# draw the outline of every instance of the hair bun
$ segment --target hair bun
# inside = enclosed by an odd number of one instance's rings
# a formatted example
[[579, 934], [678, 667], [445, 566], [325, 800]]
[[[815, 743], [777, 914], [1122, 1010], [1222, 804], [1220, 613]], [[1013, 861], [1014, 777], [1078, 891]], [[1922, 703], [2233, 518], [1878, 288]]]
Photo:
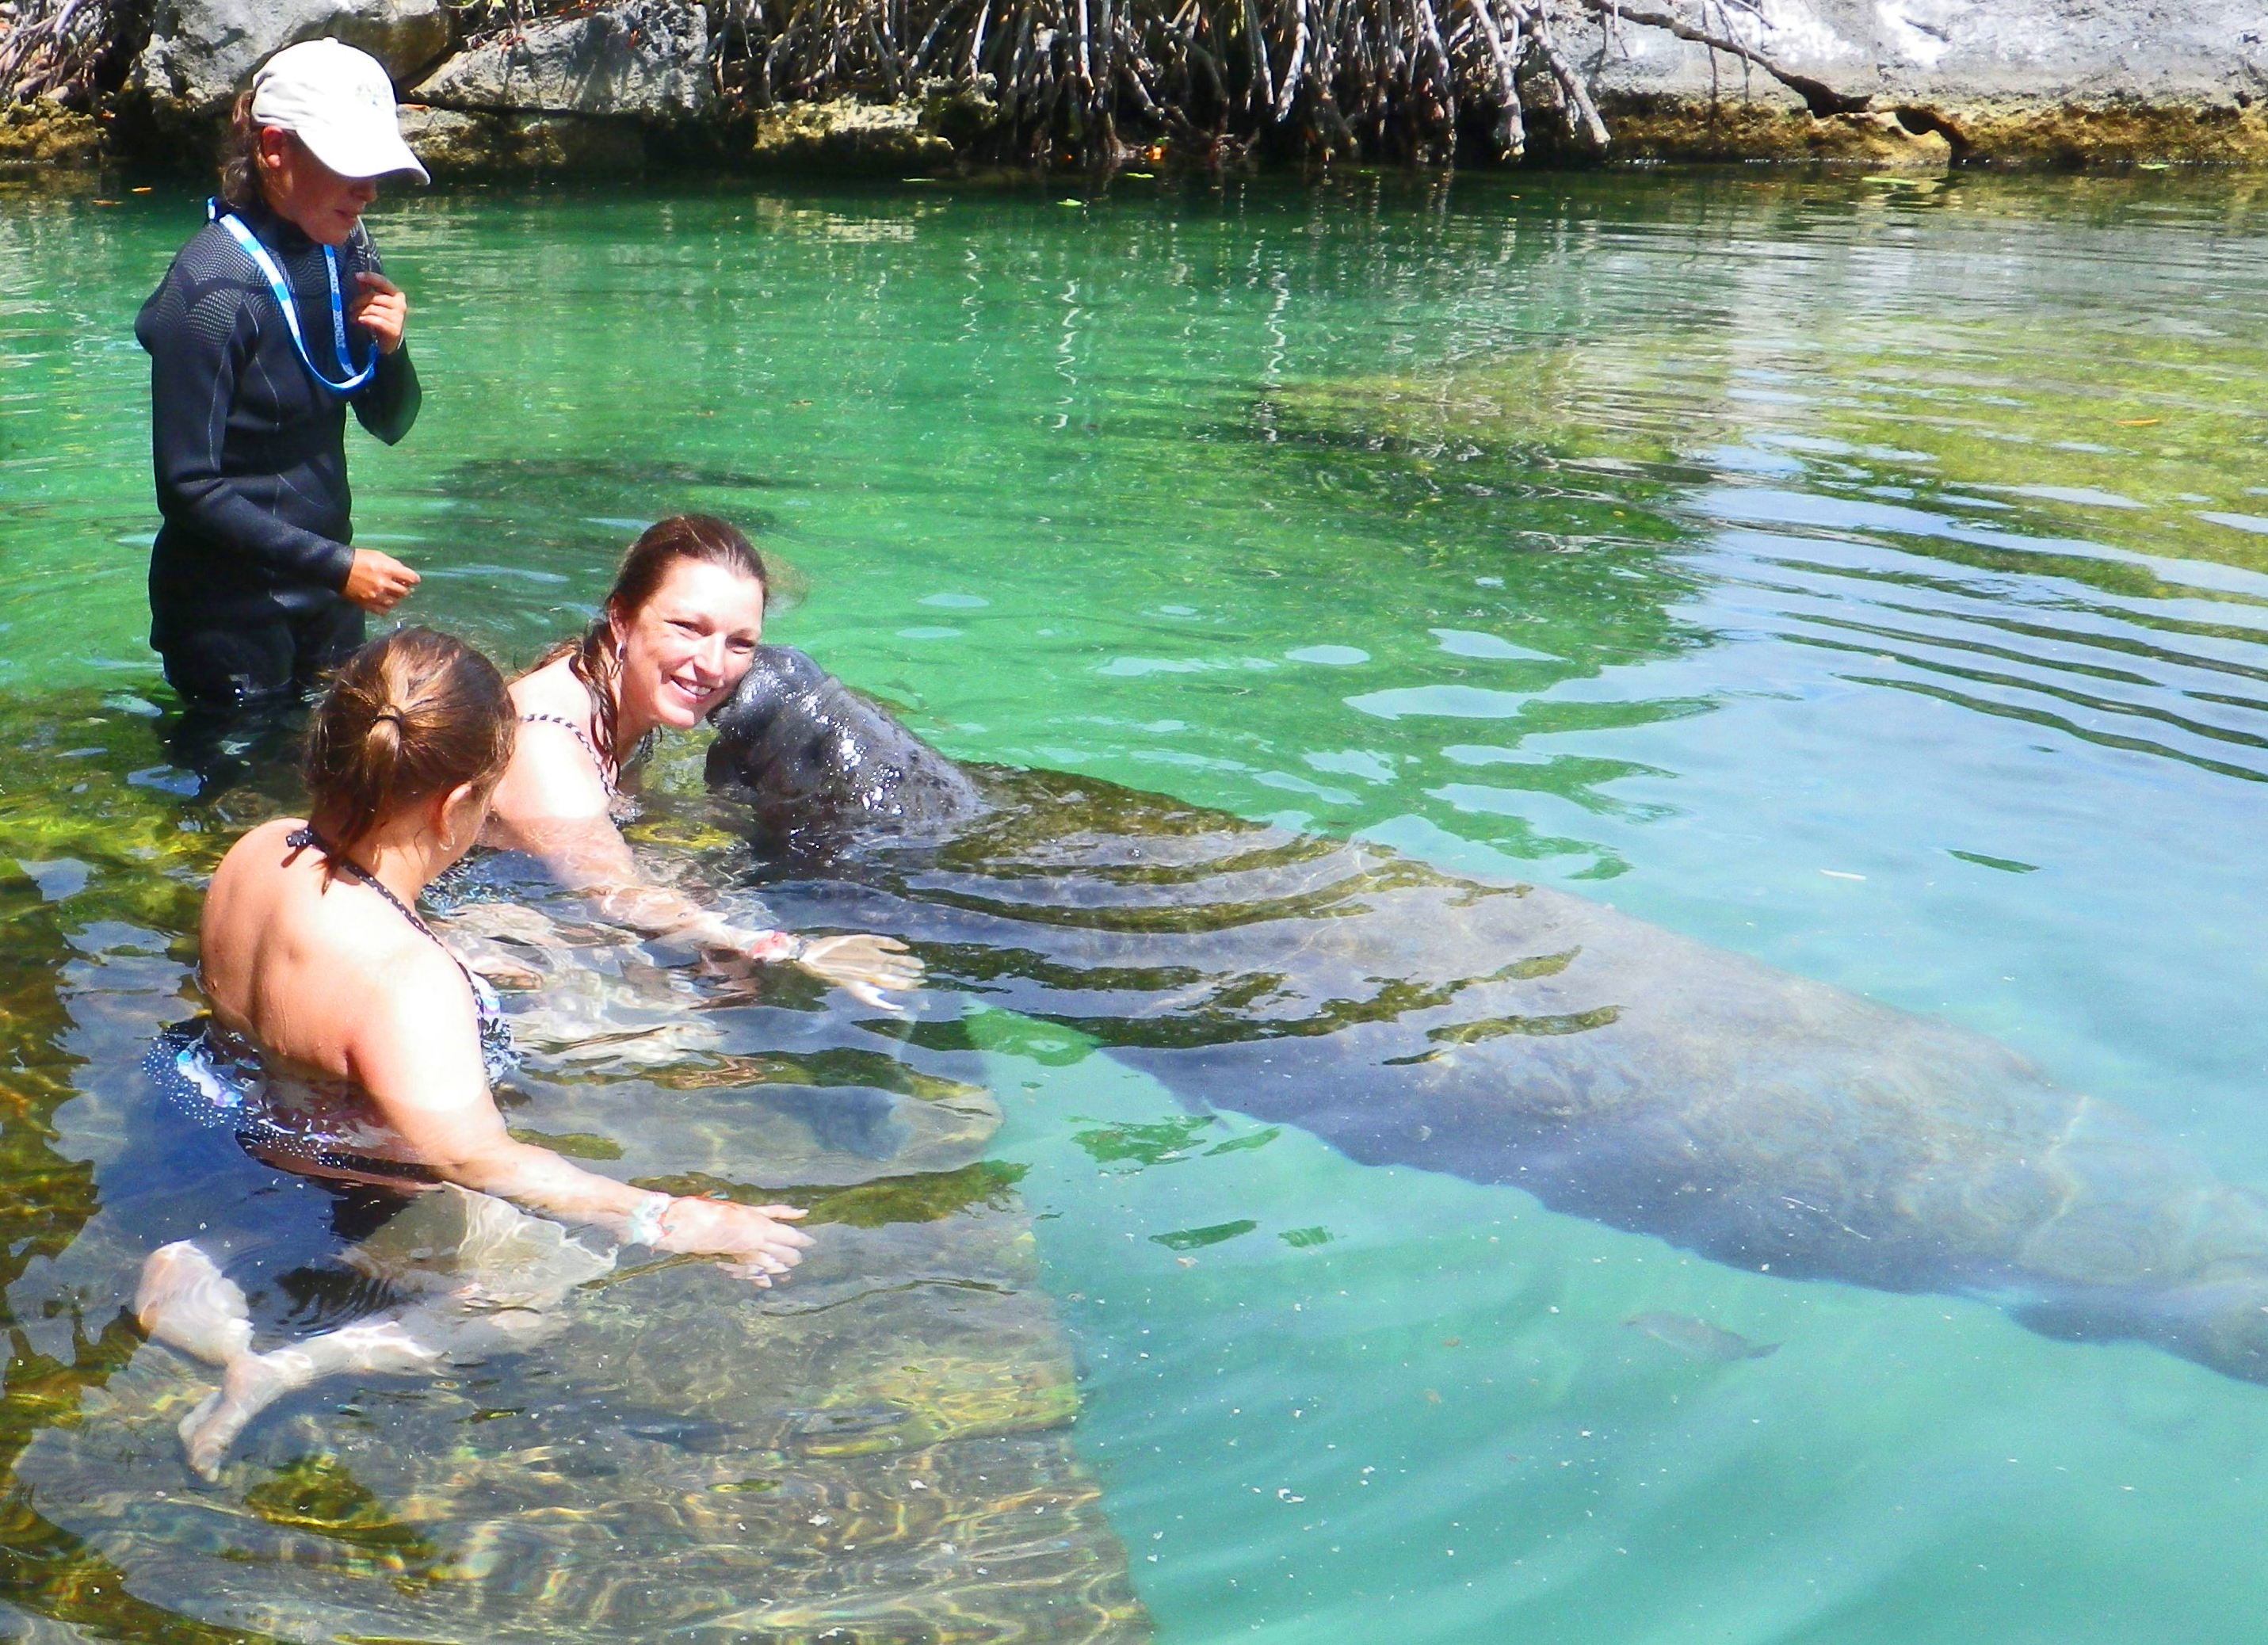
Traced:
[[[313, 816], [346, 850], [402, 806], [467, 783], [482, 789], [497, 781], [510, 758], [517, 722], [502, 678], [485, 657], [457, 640], [421, 628], [404, 628], [363, 647], [334, 674], [328, 691], [309, 722], [305, 768]], [[390, 722], [391, 736], [375, 735]]]

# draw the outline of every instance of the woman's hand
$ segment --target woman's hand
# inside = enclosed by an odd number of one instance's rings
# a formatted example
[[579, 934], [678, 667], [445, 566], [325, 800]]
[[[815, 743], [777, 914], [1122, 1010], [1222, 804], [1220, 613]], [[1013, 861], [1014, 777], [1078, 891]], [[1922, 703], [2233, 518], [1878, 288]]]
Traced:
[[419, 574], [390, 555], [372, 549], [354, 549], [352, 563], [342, 592], [348, 601], [375, 615], [384, 616], [421, 582]]
[[904, 1006], [884, 997], [881, 990], [909, 990], [919, 985], [924, 967], [897, 939], [871, 935], [844, 935], [805, 940], [793, 962], [815, 976], [837, 986], [863, 1002], [884, 1010], [901, 1011]]
[[369, 331], [381, 354], [391, 355], [401, 348], [406, 326], [407, 305], [403, 292], [382, 275], [363, 270], [355, 276], [361, 289], [348, 306], [348, 317]]
[[803, 1210], [782, 1205], [747, 1207], [731, 1202], [694, 1198], [676, 1198], [661, 1214], [659, 1236], [649, 1243], [659, 1251], [724, 1257], [727, 1269], [768, 1289], [776, 1276], [784, 1277], [814, 1242], [810, 1236], [787, 1223], [806, 1215]]

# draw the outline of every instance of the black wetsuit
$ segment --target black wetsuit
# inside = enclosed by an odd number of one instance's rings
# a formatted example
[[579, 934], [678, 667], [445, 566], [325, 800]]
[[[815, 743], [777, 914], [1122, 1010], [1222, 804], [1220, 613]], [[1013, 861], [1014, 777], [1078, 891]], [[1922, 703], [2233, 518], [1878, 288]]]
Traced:
[[[342, 398], [313, 379], [284, 325], [268, 280], [219, 223], [209, 223], [183, 248], [137, 316], [136, 337], [151, 354], [155, 481], [162, 520], [149, 573], [153, 644], [175, 689], [199, 706], [243, 706], [302, 690], [361, 643], [363, 614], [341, 594], [352, 561]], [[339, 378], [322, 248], [261, 203], [239, 213], [287, 275], [310, 352], [328, 376]], [[406, 346], [386, 356], [350, 402], [364, 428], [389, 444], [407, 433], [421, 405], [418, 380]], [[358, 291], [354, 275], [382, 265], [361, 227], [339, 254], [342, 294], [350, 303]], [[376, 346], [366, 332], [349, 323], [349, 352], [357, 371]]]

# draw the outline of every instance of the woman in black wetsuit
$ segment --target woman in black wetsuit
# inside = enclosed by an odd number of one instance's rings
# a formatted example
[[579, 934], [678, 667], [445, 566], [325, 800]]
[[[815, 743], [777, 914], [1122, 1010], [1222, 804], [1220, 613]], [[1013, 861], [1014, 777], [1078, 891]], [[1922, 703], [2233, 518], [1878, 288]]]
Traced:
[[237, 107], [234, 142], [211, 218], [177, 256], [136, 320], [136, 336], [151, 356], [153, 461], [162, 524], [151, 562], [151, 645], [163, 656], [166, 678], [194, 709], [233, 709], [294, 698], [361, 643], [364, 611], [386, 613], [417, 583], [416, 574], [387, 554], [352, 548], [344, 449], [345, 409], [387, 444], [401, 439], [418, 414], [421, 390], [403, 339], [407, 303], [383, 269], [360, 218], [387, 175], [427, 176], [397, 131], [391, 84], [375, 59], [331, 40], [290, 46], [268, 61]]
[[214, 874], [201, 922], [202, 979], [210, 1015], [160, 1035], [146, 1065], [175, 1113], [228, 1132], [262, 1162], [335, 1187], [351, 1214], [357, 1243], [335, 1259], [387, 1289], [389, 1304], [353, 1322], [257, 1351], [247, 1294], [214, 1258], [232, 1256], [225, 1234], [164, 1245], [146, 1260], [136, 1306], [151, 1336], [221, 1369], [221, 1387], [180, 1425], [189, 1464], [210, 1478], [251, 1418], [288, 1392], [337, 1373], [421, 1375], [541, 1341], [556, 1328], [558, 1305], [575, 1287], [611, 1267], [617, 1242], [713, 1257], [761, 1287], [787, 1274], [811, 1240], [791, 1225], [799, 1210], [667, 1196], [599, 1175], [508, 1133], [490, 1084], [512, 1061], [510, 1034], [492, 996], [414, 912], [420, 891], [473, 844], [516, 740], [514, 708], [494, 666], [459, 642], [415, 628], [369, 644], [345, 662], [313, 719], [306, 767], [311, 815], [268, 822], [236, 842]]

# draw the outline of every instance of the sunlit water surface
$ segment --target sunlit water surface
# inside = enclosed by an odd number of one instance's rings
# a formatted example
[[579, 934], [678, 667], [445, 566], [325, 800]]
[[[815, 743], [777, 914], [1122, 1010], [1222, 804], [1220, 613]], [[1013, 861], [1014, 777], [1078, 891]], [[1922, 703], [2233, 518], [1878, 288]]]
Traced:
[[[1138, 183], [1086, 204], [1040, 193], [452, 193], [385, 202], [375, 229], [411, 304], [426, 409], [401, 448], [354, 445], [359, 535], [423, 571], [413, 613], [519, 661], [585, 618], [622, 543], [659, 514], [701, 507], [750, 524], [806, 593], [770, 625], [963, 759], [1077, 773], [1602, 899], [1695, 939], [1995, 1036], [2183, 1140], [2234, 1181], [2268, 1185], [2261, 1087], [2261, 783], [2268, 775], [2268, 248], [2250, 183], [1800, 180], [1727, 174], [1181, 189]], [[198, 1377], [120, 1323], [141, 1252], [291, 1188], [168, 1129], [132, 1068], [152, 1028], [184, 1014], [199, 878], [237, 827], [292, 800], [279, 771], [205, 800], [167, 757], [141, 588], [152, 520], [136, 308], [199, 214], [184, 191], [0, 200], [0, 870], [8, 1365], [0, 1579], [18, 1605], [123, 1639], [653, 1637], [904, 1640], [961, 1611], [1015, 1639], [1138, 1637], [1118, 1563], [1162, 1641], [1964, 1645], [1979, 1638], [2115, 1645], [2257, 1638], [2268, 1393], [2145, 1348], [2051, 1342], [1980, 1303], [1739, 1273], [1448, 1175], [1354, 1164], [1299, 1130], [1199, 1113], [1066, 1032], [968, 1002], [971, 1049], [952, 1050], [943, 999], [909, 1042], [806, 989], [750, 1000], [674, 961], [611, 960], [623, 989], [720, 1004], [675, 1086], [620, 1046], [543, 1052], [515, 1120], [638, 1174], [784, 1186], [895, 1180], [883, 1211], [836, 1210], [806, 1300], [880, 1294], [913, 1264], [959, 1302], [892, 1316], [859, 1387], [965, 1381], [969, 1411], [1034, 1449], [991, 1476], [929, 1430], [837, 1445], [825, 1345], [772, 1374], [671, 1370], [773, 1351], [788, 1326], [708, 1272], [674, 1267], [604, 1291], [583, 1336], [441, 1386], [328, 1384], [266, 1419], [217, 1489], [182, 1472], [168, 1431]], [[918, 1522], [870, 1565], [841, 1521], [910, 1486], [907, 1457], [935, 1458], [962, 1516], [1070, 1514], [1076, 1535], [1021, 1538], [1022, 1566], [953, 1565], [949, 1530]], [[932, 1104], [990, 1091], [1005, 1122], [973, 1149], [830, 1133], [808, 1095], [842, 1085]], [[743, 870], [681, 749], [666, 753], [646, 839], [722, 885]], [[1625, 1326], [1652, 1311], [1705, 1318], [1778, 1352], [1719, 1364]], [[735, 1079], [805, 1096], [734, 1109]]]

